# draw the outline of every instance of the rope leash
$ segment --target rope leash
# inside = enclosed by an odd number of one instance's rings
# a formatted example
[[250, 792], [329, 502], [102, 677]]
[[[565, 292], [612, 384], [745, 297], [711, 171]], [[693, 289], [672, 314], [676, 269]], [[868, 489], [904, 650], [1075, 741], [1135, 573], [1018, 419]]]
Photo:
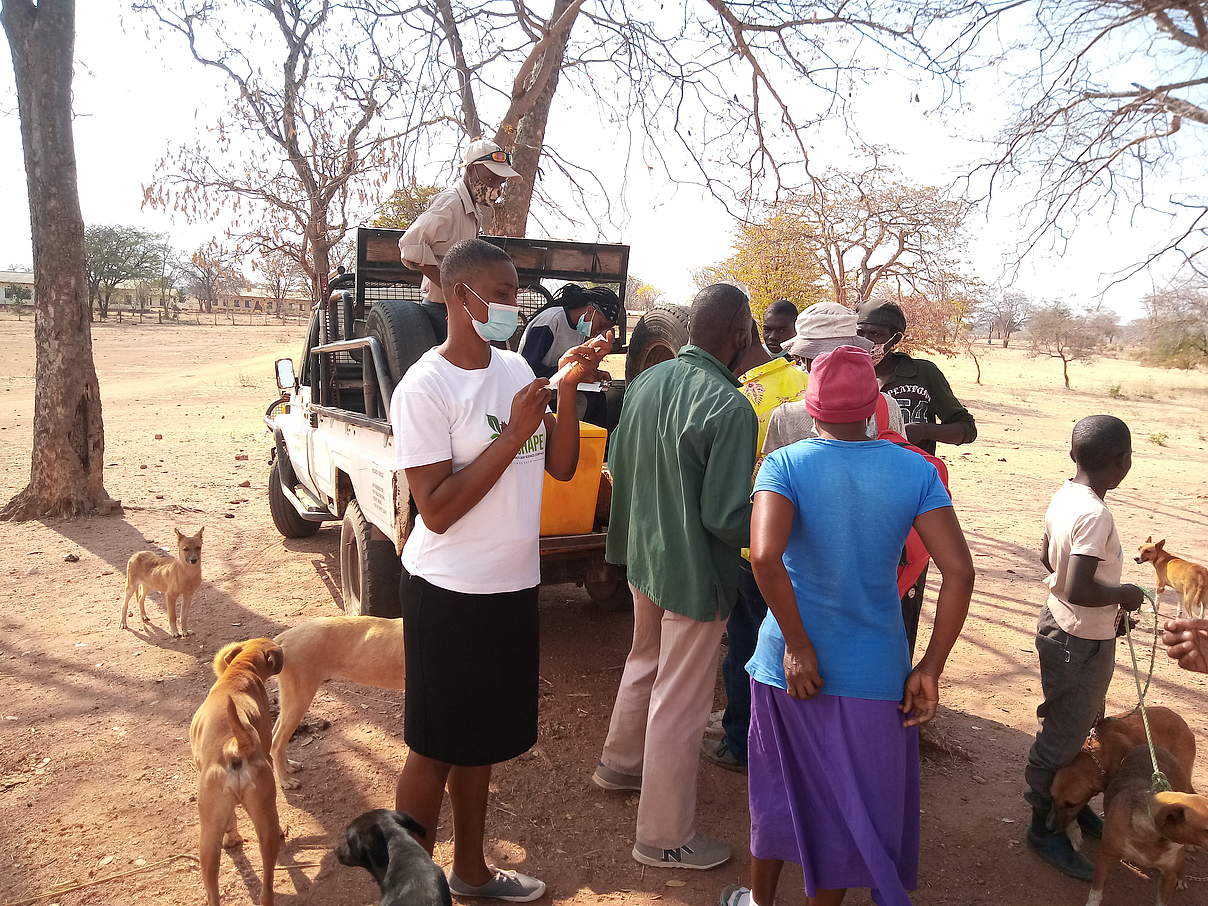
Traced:
[[1133, 668], [1133, 674], [1138, 696], [1138, 704], [1136, 710], [1140, 711], [1153, 771], [1151, 779], [1151, 789], [1154, 793], [1171, 791], [1172, 787], [1167, 777], [1159, 768], [1145, 704], [1145, 697], [1149, 688], [1155, 664], [1158, 632], [1160, 624], [1160, 613], [1154, 596], [1149, 589], [1143, 588], [1143, 593], [1152, 606], [1154, 617], [1154, 636], [1151, 649], [1151, 656], [1148, 674], [1143, 688], [1142, 686], [1136, 652], [1132, 636], [1132, 622], [1126, 613], [1124, 616], [1127, 640]]

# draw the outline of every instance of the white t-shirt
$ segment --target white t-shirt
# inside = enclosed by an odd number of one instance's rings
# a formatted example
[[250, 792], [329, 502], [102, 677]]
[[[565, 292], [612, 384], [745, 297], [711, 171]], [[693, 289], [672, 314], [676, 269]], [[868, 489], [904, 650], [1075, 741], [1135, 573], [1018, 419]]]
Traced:
[[[545, 459], [546, 431], [543, 423], [484, 497], [442, 535], [428, 530], [420, 515], [403, 549], [402, 562], [407, 571], [441, 588], [461, 593], [484, 594], [511, 592], [534, 587], [540, 583], [539, 544], [540, 517]], [[465, 370], [450, 363], [435, 349], [427, 351], [407, 372], [392, 396], [390, 412], [395, 448], [394, 468], [403, 469], [451, 460], [454, 473], [472, 463], [505, 427], [515, 393], [536, 379], [530, 367], [518, 354], [492, 348], [490, 364], [485, 369]]]
[[1112, 586], [1119, 585], [1122, 573], [1123, 553], [1111, 512], [1090, 487], [1067, 480], [1054, 495], [1045, 516], [1045, 529], [1048, 540], [1048, 559], [1054, 570], [1046, 581], [1050, 591], [1047, 604], [1058, 626], [1071, 635], [1088, 640], [1106, 640], [1114, 637], [1119, 608], [1115, 606], [1088, 607], [1071, 604], [1062, 598], [1074, 555], [1086, 555], [1100, 560], [1094, 576], [1099, 583]]

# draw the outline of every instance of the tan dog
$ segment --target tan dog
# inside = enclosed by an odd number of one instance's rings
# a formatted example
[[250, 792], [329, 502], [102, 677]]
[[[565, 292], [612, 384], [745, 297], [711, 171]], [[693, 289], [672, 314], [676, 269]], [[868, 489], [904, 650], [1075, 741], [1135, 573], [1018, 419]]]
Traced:
[[1106, 792], [1105, 820], [1102, 843], [1098, 855], [1087, 906], [1100, 906], [1107, 877], [1113, 865], [1124, 859], [1140, 867], [1157, 869], [1160, 873], [1157, 906], [1168, 906], [1176, 889], [1186, 887], [1182, 878], [1185, 845], [1208, 846], [1208, 799], [1191, 792], [1189, 768], [1164, 749], [1156, 749], [1158, 765], [1170, 782], [1174, 792], [1152, 793], [1151, 788], [1152, 764], [1148, 748], [1142, 744], [1127, 754]]
[[1203, 619], [1208, 600], [1208, 569], [1167, 552], [1164, 547], [1165, 539], [1154, 542], [1151, 535], [1139, 549], [1139, 555], [1134, 559], [1137, 564], [1149, 562], [1154, 565], [1157, 577], [1157, 593], [1161, 594], [1168, 587], [1175, 589], [1182, 595], [1176, 618], [1184, 611], [1191, 617], [1193, 608], [1197, 608], [1196, 617]]
[[290, 738], [305, 715], [318, 688], [323, 682], [333, 679], [353, 682], [385, 689], [402, 689], [404, 685], [404, 650], [401, 620], [364, 616], [336, 616], [310, 620], [279, 635], [275, 640], [284, 653], [285, 665], [279, 676], [279, 715], [273, 729], [271, 752], [277, 778], [283, 789], [299, 789], [300, 783], [285, 774], [301, 770], [301, 764], [287, 759], [285, 752]]
[[[176, 559], [145, 551], [130, 556], [127, 566], [127, 582], [121, 610], [120, 628], [127, 629], [127, 616], [131, 596], [136, 594], [142, 622], [149, 622], [145, 607], [145, 598], [148, 591], [161, 591], [164, 595], [171, 636], [182, 637], [188, 633], [188, 619], [193, 598], [201, 582], [201, 555], [204, 526], [194, 536], [187, 536], [175, 529], [178, 553]], [[177, 619], [176, 602], [178, 596], [181, 600], [179, 628]]]
[[221, 846], [234, 846], [241, 842], [234, 807], [240, 803], [252, 819], [257, 835], [262, 862], [261, 906], [273, 906], [273, 878], [281, 837], [276, 801], [277, 788], [269, 756], [270, 743], [269, 706], [265, 681], [282, 670], [283, 654], [278, 645], [265, 637], [227, 645], [214, 657], [213, 668], [218, 679], [193, 718], [190, 730], [192, 757], [199, 776], [197, 798], [200, 817], [200, 863], [208, 906], [219, 906], [218, 875]]
[[[1051, 787], [1052, 811], [1049, 825], [1056, 831], [1069, 827], [1080, 810], [1096, 795], [1106, 790], [1124, 758], [1135, 746], [1145, 744], [1144, 728], [1139, 710], [1101, 719], [1092, 730], [1079, 754], [1069, 763], [1056, 772]], [[1193, 733], [1183, 718], [1167, 707], [1148, 707], [1148, 716], [1155, 745], [1170, 751], [1190, 774], [1196, 756], [1196, 741]]]

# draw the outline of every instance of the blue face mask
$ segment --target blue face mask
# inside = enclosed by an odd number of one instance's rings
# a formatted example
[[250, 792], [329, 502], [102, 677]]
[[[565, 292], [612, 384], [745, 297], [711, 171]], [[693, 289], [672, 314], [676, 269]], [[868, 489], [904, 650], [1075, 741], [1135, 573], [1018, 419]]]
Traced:
[[577, 331], [585, 338], [590, 338], [593, 332], [592, 321], [587, 315], [583, 315], [580, 319], [577, 325]]
[[500, 303], [488, 302], [479, 295], [474, 289], [467, 284], [461, 284], [487, 306], [488, 316], [486, 322], [480, 322], [470, 314], [474, 328], [480, 337], [487, 342], [501, 342], [510, 339], [516, 331], [518, 324], [519, 307]]

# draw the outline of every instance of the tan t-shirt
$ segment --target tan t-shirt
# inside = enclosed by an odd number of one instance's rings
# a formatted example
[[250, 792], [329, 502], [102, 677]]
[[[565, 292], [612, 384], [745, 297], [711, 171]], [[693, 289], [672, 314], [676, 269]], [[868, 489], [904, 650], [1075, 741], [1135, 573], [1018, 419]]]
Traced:
[[[494, 213], [488, 206], [476, 204], [462, 179], [434, 197], [426, 210], [409, 227], [399, 241], [400, 255], [403, 264], [416, 270], [422, 265], [438, 265], [450, 248], [460, 241], [476, 238], [491, 222]], [[442, 290], [425, 277], [421, 285], [421, 294], [430, 301], [443, 304], [445, 300]]]
[[1096, 558], [1100, 561], [1095, 573], [1096, 580], [1105, 585], [1119, 585], [1122, 573], [1123, 553], [1112, 515], [1103, 500], [1089, 487], [1067, 480], [1053, 497], [1045, 516], [1048, 559], [1054, 570], [1046, 581], [1050, 591], [1047, 604], [1058, 626], [1071, 635], [1088, 640], [1103, 640], [1114, 638], [1119, 608], [1115, 606], [1087, 607], [1070, 604], [1062, 597], [1074, 555], [1084, 555]]

